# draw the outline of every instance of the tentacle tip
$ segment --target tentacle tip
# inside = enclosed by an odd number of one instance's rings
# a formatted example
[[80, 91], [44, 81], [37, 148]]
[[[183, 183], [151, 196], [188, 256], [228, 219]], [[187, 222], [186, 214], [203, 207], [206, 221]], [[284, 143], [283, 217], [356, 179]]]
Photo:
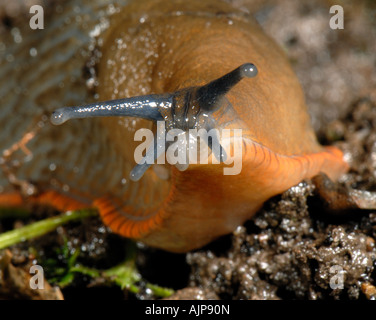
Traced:
[[250, 63], [245, 63], [247, 64], [243, 64], [240, 68], [241, 74], [243, 77], [247, 77], [250, 78], [254, 77], [258, 74], [258, 70], [256, 66], [254, 64]]
[[175, 163], [175, 166], [178, 170], [182, 172], [186, 171], [189, 167], [189, 163], [185, 164], [181, 164], [177, 163], [176, 165]]
[[130, 180], [134, 182], [136, 182], [140, 180], [142, 176], [143, 175], [140, 175], [132, 171], [129, 176]]
[[145, 164], [142, 165], [138, 164], [131, 170], [131, 171], [129, 175], [130, 180], [134, 182], [136, 182], [140, 180], [143, 176], [146, 171], [149, 167], [149, 165]]
[[52, 124], [56, 125], [60, 125], [67, 121], [68, 119], [67, 115], [64, 113], [62, 109], [59, 109], [55, 111], [51, 114], [50, 120]]

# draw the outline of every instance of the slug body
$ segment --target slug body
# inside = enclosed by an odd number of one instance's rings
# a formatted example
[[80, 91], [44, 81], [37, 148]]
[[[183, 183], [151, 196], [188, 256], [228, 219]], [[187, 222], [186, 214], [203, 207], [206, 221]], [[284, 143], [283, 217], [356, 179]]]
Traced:
[[[323, 147], [318, 144], [309, 120], [301, 88], [284, 54], [248, 15], [229, 4], [218, 1], [134, 1], [109, 18], [109, 27], [101, 37], [100, 58], [96, 66], [98, 85], [96, 89], [99, 102], [143, 95], [172, 93], [187, 88], [199, 88], [223, 76], [243, 64], [251, 62], [258, 68], [258, 75], [251, 79], [244, 79], [230, 89], [218, 103], [218, 108], [211, 113], [216, 129], [242, 129], [241, 143], [242, 165], [240, 173], [235, 175], [223, 175], [226, 164], [190, 164], [184, 172], [169, 164], [156, 165], [145, 171], [140, 181], [130, 181], [129, 176], [135, 166], [134, 153], [140, 142], [133, 139], [139, 128], [155, 129], [155, 121], [131, 117], [105, 117], [89, 119], [74, 119], [59, 127], [46, 123], [36, 129], [30, 124], [19, 134], [19, 140], [2, 144], [4, 163], [9, 163], [18, 152], [30, 152], [31, 158], [18, 168], [6, 168], [3, 179], [4, 183], [0, 204], [16, 206], [29, 202], [48, 204], [62, 210], [96, 206], [99, 210], [104, 223], [115, 232], [124, 236], [140, 240], [149, 245], [175, 252], [183, 252], [203, 246], [217, 237], [231, 232], [254, 214], [266, 200], [307, 178], [311, 178], [322, 171], [334, 181], [348, 169], [340, 151], [333, 147]], [[61, 106], [56, 94], [48, 94], [45, 102], [40, 94], [39, 103], [49, 112]], [[18, 196], [24, 184], [35, 187], [26, 198]], [[65, 105], [81, 104], [86, 98], [82, 96], [63, 101]], [[234, 146], [230, 142], [224, 150], [229, 156]], [[24, 102], [22, 114], [27, 115], [30, 111]], [[72, 63], [78, 65], [82, 60], [75, 58]], [[163, 119], [168, 122], [172, 115], [166, 115]]]

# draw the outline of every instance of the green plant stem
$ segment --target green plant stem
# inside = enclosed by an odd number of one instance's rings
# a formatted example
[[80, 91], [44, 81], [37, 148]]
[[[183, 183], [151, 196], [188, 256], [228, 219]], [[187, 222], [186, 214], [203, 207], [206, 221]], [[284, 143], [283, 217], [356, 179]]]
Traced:
[[174, 290], [169, 288], [162, 287], [149, 283], [147, 283], [146, 286], [148, 288], [153, 292], [155, 296], [165, 298], [171, 296], [174, 292]]
[[[124, 263], [104, 271], [100, 271], [80, 265], [76, 265], [70, 269], [70, 272], [75, 272], [79, 273], [95, 278], [102, 276], [109, 281], [114, 283], [121, 287], [122, 289], [126, 289], [133, 293], [138, 293], [140, 290], [136, 283], [142, 279], [136, 268], [133, 264], [128, 261]], [[158, 297], [168, 297], [175, 292], [171, 289], [162, 287], [150, 283], [146, 283], [146, 287], [152, 290], [153, 294]]]
[[43, 235], [54, 230], [58, 227], [67, 223], [73, 221], [81, 220], [88, 217], [94, 216], [98, 214], [96, 210], [89, 209], [85, 210], [69, 211], [55, 217], [45, 219], [20, 228], [16, 229], [0, 234], [0, 249], [6, 248], [17, 243]]

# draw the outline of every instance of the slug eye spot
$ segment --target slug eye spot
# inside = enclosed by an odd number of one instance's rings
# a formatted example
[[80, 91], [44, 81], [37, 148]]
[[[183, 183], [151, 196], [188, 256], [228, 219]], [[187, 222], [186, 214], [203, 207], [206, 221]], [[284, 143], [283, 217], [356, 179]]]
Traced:
[[258, 70], [256, 66], [255, 65], [251, 63], [246, 63], [248, 64], [245, 64], [240, 67], [241, 69], [240, 71], [244, 77], [246, 77], [250, 78], [254, 77], [258, 74]]
[[60, 125], [69, 120], [69, 111], [65, 110], [65, 108], [61, 108], [53, 112], [50, 118], [51, 123], [55, 125]]

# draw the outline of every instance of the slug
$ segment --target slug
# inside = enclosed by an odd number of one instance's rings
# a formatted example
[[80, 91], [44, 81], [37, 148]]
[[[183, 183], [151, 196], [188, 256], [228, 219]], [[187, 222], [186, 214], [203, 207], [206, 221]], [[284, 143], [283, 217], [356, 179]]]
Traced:
[[[18, 94], [13, 92], [5, 80], [11, 64], [0, 66], [1, 128], [4, 139], [1, 143], [2, 161], [0, 206], [23, 206], [27, 204], [45, 204], [64, 211], [88, 207], [97, 207], [104, 223], [120, 235], [141, 241], [151, 246], [174, 252], [184, 252], [198, 248], [222, 235], [230, 233], [256, 213], [265, 201], [302, 181], [324, 172], [333, 182], [349, 169], [341, 151], [335, 147], [319, 145], [311, 126], [301, 87], [284, 53], [261, 29], [252, 17], [228, 3], [215, 0], [169, 1], [135, 1], [120, 6], [106, 19], [107, 29], [101, 34], [96, 59], [90, 60], [89, 54], [78, 51], [79, 43], [90, 43], [82, 19], [90, 26], [90, 8], [99, 4], [84, 2], [80, 22], [72, 23], [72, 19], [62, 27], [59, 19], [49, 20], [42, 43], [33, 40], [23, 45], [24, 51], [32, 46], [38, 54], [33, 68], [21, 59], [23, 52], [13, 51], [16, 58], [16, 73], [20, 80]], [[158, 123], [166, 125], [166, 130], [180, 129], [184, 132], [194, 128], [229, 130], [233, 133], [225, 143], [215, 133], [208, 144], [213, 149], [208, 163], [144, 164], [136, 163], [134, 156], [140, 141], [135, 141], [135, 133], [142, 128], [157, 132]], [[95, 73], [95, 95], [85, 87], [80, 71], [88, 60]], [[225, 161], [231, 158], [235, 150], [240, 150], [241, 170], [235, 174], [223, 174], [232, 166]], [[164, 153], [157, 148], [156, 140], [148, 146], [145, 156], [155, 161]], [[240, 141], [236, 137], [235, 129], [242, 131]], [[67, 10], [62, 10], [61, 17], [71, 14]]]

